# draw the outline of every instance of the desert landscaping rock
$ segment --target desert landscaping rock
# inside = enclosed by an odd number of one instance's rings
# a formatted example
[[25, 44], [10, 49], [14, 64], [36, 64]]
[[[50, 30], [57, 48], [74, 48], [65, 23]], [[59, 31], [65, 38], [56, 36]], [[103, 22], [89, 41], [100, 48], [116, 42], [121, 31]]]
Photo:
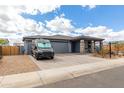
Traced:
[[2, 60], [1, 61], [3, 62], [0, 62], [0, 76], [8, 75], [15, 74], [23, 73], [36, 71], [40, 70], [36, 64], [30, 59], [28, 55], [16, 55], [14, 56], [4, 56]]

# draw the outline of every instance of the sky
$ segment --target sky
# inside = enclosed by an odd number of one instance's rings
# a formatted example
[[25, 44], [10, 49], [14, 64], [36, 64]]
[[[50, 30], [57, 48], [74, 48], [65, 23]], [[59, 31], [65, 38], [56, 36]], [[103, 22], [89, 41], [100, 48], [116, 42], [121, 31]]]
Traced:
[[22, 38], [25, 36], [40, 35], [62, 35], [75, 36], [84, 35], [97, 37], [104, 38], [106, 42], [107, 41], [117, 41], [124, 40], [124, 6], [118, 5], [43, 5], [31, 5], [20, 5], [16, 6], [12, 5], [0, 5], [0, 38], [8, 38], [11, 43], [22, 42]]

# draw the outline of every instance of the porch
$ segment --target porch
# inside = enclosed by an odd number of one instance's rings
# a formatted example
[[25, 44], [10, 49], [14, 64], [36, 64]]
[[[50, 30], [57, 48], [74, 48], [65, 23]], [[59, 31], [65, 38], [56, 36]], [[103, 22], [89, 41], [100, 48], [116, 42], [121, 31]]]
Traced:
[[102, 49], [103, 43], [102, 41], [92, 40], [80, 40], [80, 53], [84, 54], [87, 53], [93, 53], [97, 50], [100, 51]]

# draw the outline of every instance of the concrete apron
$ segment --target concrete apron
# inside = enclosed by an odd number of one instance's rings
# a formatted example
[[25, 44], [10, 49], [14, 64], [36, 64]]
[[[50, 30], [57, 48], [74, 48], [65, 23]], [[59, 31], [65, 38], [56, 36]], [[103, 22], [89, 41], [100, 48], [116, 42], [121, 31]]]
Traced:
[[46, 70], [33, 72], [17, 74], [5, 76], [1, 76], [0, 79], [0, 87], [33, 87], [37, 86], [44, 85], [57, 82], [58, 81], [65, 80], [73, 78], [84, 75], [93, 73], [109, 69], [121, 66], [124, 66], [124, 61], [123, 61], [124, 59], [119, 59], [114, 60], [109, 60], [106, 62], [102, 62], [90, 63], [86, 64], [78, 65], [67, 67], [65, 67], [53, 69]]

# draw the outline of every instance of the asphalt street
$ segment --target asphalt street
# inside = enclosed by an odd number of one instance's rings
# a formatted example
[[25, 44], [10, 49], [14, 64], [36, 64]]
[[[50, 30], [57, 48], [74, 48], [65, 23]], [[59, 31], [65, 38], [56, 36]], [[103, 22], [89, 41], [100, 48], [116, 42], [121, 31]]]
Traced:
[[42, 86], [38, 86], [35, 88], [124, 88], [124, 66], [120, 66], [122, 67], [119, 67], [103, 71], [92, 74], [87, 75], [78, 77], [76, 78], [71, 79], [63, 81], [58, 82], [51, 84]]

